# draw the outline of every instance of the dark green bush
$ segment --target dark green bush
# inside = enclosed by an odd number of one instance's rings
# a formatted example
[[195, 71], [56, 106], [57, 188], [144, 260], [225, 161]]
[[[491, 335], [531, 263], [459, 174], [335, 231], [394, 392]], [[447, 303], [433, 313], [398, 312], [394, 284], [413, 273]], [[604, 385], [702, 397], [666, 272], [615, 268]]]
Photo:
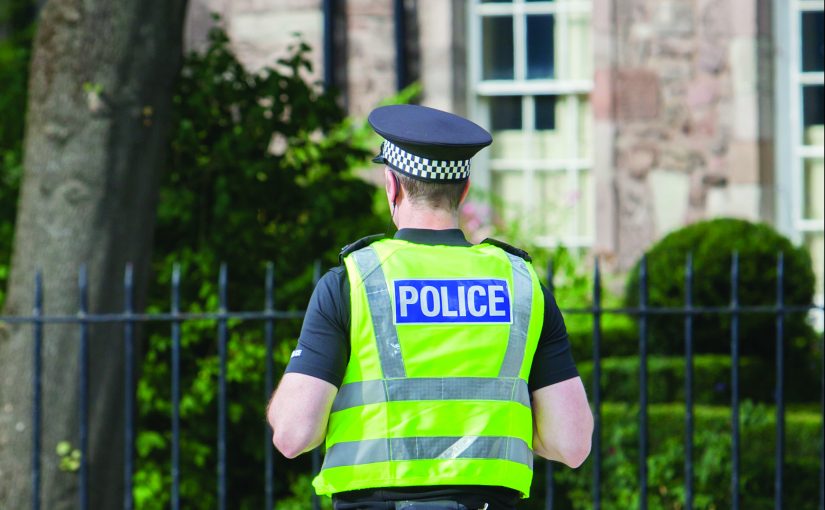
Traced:
[[28, 71], [34, 25], [34, 8], [32, 2], [21, 0], [8, 0], [0, 5], [0, 23], [7, 31], [0, 40], [0, 82], [2, 89], [0, 96], [0, 308], [2, 308], [11, 253], [19, 187], [22, 173], [22, 154], [27, 96]]
[[[601, 323], [601, 334], [600, 353], [603, 358], [614, 356], [629, 356], [639, 353], [638, 332], [632, 319], [626, 316], [610, 314], [602, 316]], [[568, 314], [564, 316], [573, 355], [576, 361], [592, 359], [594, 354], [593, 349], [593, 319], [591, 315]]]
[[[638, 406], [623, 404], [605, 404], [602, 409], [603, 442], [602, 491], [602, 508], [606, 510], [624, 510], [638, 507]], [[684, 406], [680, 404], [660, 404], [649, 407], [648, 501], [650, 510], [684, 508]], [[729, 408], [700, 406], [695, 409], [694, 460], [694, 508], [709, 509], [731, 508], [731, 429]], [[757, 510], [773, 508], [773, 492], [775, 429], [775, 411], [773, 407], [745, 402], [741, 409], [741, 484], [742, 508]], [[786, 415], [786, 458], [784, 484], [784, 507], [802, 510], [815, 508], [818, 482], [818, 457], [822, 443], [821, 435], [822, 419], [819, 409], [790, 411]], [[578, 471], [556, 465], [556, 508], [582, 510], [592, 508], [592, 480], [593, 454]], [[530, 502], [530, 508], [542, 508], [540, 492]]]
[[[723, 307], [731, 304], [731, 259], [733, 251], [739, 254], [739, 276], [738, 295], [740, 305], [774, 305], [776, 301], [777, 273], [777, 255], [784, 252], [785, 266], [785, 304], [806, 305], [811, 304], [814, 288], [814, 277], [810, 256], [804, 248], [796, 246], [769, 226], [736, 219], [717, 219], [694, 224], [669, 234], [647, 251], [649, 305], [655, 307], [682, 307], [685, 302], [685, 264], [688, 254], [692, 254], [694, 271], [693, 302], [694, 306]], [[741, 353], [755, 356], [773, 360], [775, 350], [775, 316], [770, 314], [750, 314], [742, 316], [740, 324]], [[696, 353], [730, 353], [730, 315], [708, 313], [695, 317], [694, 338]], [[650, 318], [650, 352], [679, 356], [684, 351], [684, 320], [682, 316], [656, 316]], [[791, 349], [809, 349], [816, 343], [808, 341], [811, 337], [804, 312], [787, 315], [785, 330]], [[627, 282], [625, 300], [627, 306], [637, 306], [639, 302], [639, 263], [633, 269]], [[798, 359], [811, 354], [809, 350]]]
[[[693, 388], [695, 404], [720, 405], [728, 405], [731, 400], [731, 364], [729, 356], [719, 355], [699, 355], [694, 358], [694, 381]], [[648, 359], [648, 398], [651, 403], [684, 402], [685, 398], [685, 357], [671, 357], [653, 356]], [[640, 397], [639, 382], [639, 359], [636, 355], [628, 357], [610, 357], [602, 360], [601, 388], [603, 401], [626, 402], [638, 401]], [[766, 361], [756, 358], [741, 358], [740, 363], [740, 398], [765, 402], [770, 401], [773, 395], [774, 381], [764, 375], [769, 371]], [[589, 392], [592, 392], [592, 361], [577, 362], [580, 374]]]

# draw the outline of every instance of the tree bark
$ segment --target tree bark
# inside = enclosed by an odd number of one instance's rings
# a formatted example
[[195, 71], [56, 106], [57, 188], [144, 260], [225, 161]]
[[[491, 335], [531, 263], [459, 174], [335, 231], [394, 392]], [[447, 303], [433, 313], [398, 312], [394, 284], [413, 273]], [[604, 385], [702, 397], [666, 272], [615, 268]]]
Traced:
[[[118, 312], [123, 306], [123, 274], [125, 263], [134, 262], [136, 301], [139, 307], [145, 295], [159, 176], [167, 143], [173, 87], [180, 66], [182, 29], [186, 0], [50, 0], [41, 12], [31, 63], [25, 148], [25, 171], [21, 189], [5, 315], [28, 315], [32, 312], [34, 274], [43, 271], [45, 315], [78, 313], [77, 273], [81, 263], [89, 267], [89, 304], [91, 313]], [[89, 431], [90, 509], [120, 508], [123, 500], [123, 358], [122, 325], [92, 327], [90, 342], [90, 427]], [[75, 508], [77, 472], [60, 471], [56, 445], [63, 440], [78, 446], [78, 328], [75, 324], [46, 326], [43, 348], [42, 508], [53, 510]], [[33, 338], [31, 325], [8, 327], [0, 326], [0, 507], [19, 510], [31, 506], [31, 439]]]

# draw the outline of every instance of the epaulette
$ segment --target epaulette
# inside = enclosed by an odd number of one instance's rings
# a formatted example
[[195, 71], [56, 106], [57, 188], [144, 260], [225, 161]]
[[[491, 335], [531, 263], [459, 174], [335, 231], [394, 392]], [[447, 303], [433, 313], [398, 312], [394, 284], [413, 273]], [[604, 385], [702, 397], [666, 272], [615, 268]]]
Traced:
[[343, 264], [343, 261], [346, 256], [379, 240], [385, 238], [385, 234], [377, 234], [373, 235], [367, 236], [347, 245], [342, 248], [339, 254], [339, 263]]
[[482, 244], [489, 244], [498, 247], [511, 254], [519, 257], [523, 259], [528, 262], [532, 262], [532, 259], [529, 254], [525, 251], [498, 240], [490, 238], [486, 238], [486, 239], [482, 241]]

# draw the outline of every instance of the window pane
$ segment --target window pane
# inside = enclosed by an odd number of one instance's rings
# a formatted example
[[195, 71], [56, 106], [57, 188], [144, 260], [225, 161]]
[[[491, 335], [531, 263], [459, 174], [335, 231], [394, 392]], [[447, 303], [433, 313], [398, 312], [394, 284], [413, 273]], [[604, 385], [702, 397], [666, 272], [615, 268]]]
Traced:
[[809, 159], [805, 161], [804, 190], [804, 218], [809, 219], [822, 220], [825, 216], [822, 209], [825, 205], [825, 160], [821, 159]]
[[560, 43], [556, 45], [556, 60], [561, 61], [558, 52], [565, 51], [567, 65], [565, 69], [556, 68], [555, 73], [558, 78], [569, 79], [585, 79], [589, 80], [593, 78], [593, 57], [591, 47], [591, 15], [587, 12], [571, 12], [567, 15], [567, 32], [568, 36], [564, 44]]
[[534, 222], [538, 234], [559, 238], [564, 238], [576, 232], [573, 226], [575, 215], [569, 199], [570, 193], [568, 177], [565, 172], [551, 171], [553, 172], [536, 172], [536, 191], [538, 195], [536, 199], [537, 209]]
[[535, 130], [556, 130], [556, 96], [537, 96], [534, 98], [535, 110]]
[[588, 237], [592, 237], [594, 221], [593, 215], [594, 211], [593, 200], [593, 187], [591, 171], [580, 171], [578, 177], [578, 188], [574, 197], [576, 202], [578, 223], [577, 228], [577, 233], [582, 236]]
[[819, 85], [803, 86], [803, 109], [804, 143], [807, 145], [822, 145], [823, 124], [825, 120], [825, 86]]
[[[536, 108], [537, 132], [531, 145], [533, 156], [549, 163], [560, 159], [581, 158], [586, 159], [590, 158], [592, 145], [592, 133], [590, 104], [585, 94], [576, 96], [535, 96]], [[548, 104], [552, 101], [552, 111], [554, 126], [553, 130], [541, 129], [538, 124], [539, 120], [539, 109], [543, 110], [542, 115], [551, 115], [549, 106], [539, 105], [543, 102]]]
[[496, 17], [483, 17], [482, 24], [483, 55], [482, 76], [484, 80], [514, 79], [513, 21], [513, 17], [509, 16], [498, 16]]
[[578, 144], [579, 150], [576, 156], [581, 158], [588, 159], [592, 157], [593, 133], [593, 125], [592, 127], [593, 116], [590, 102], [587, 96], [579, 96], [578, 108], [579, 122]]
[[801, 17], [802, 45], [802, 71], [822, 71], [825, 67], [823, 63], [825, 59], [825, 36], [823, 29], [823, 25], [825, 18], [825, 14], [821, 11], [815, 12], [802, 12]]
[[522, 219], [523, 208], [524, 204], [524, 175], [523, 171], [517, 170], [512, 171], [495, 171], [492, 175], [492, 189], [494, 196], [494, 207], [498, 216], [497, 222], [508, 229], [513, 229], [517, 230]]
[[554, 75], [554, 15], [530, 15], [526, 17], [527, 43], [527, 79], [552, 79]]
[[522, 108], [521, 106], [522, 96], [496, 96], [490, 98], [490, 105], [491, 127], [492, 131], [509, 130], [518, 130], [522, 129]]
[[490, 157], [494, 159], [521, 160], [529, 157], [531, 145], [525, 133], [520, 130], [505, 130], [503, 131], [492, 131], [494, 142], [491, 147]]
[[526, 157], [527, 143], [522, 129], [523, 125], [522, 112], [522, 96], [497, 96], [488, 98], [490, 113], [490, 125], [494, 140], [492, 147], [491, 158], [519, 159]]
[[512, 0], [482, 0], [482, 3], [508, 3], [512, 2]]

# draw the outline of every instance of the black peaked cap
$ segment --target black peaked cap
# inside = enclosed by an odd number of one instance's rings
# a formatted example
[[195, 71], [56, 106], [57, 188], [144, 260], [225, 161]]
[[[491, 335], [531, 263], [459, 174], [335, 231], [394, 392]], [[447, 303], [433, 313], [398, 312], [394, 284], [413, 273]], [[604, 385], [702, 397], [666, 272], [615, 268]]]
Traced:
[[[384, 138], [410, 154], [433, 160], [446, 161], [468, 160], [480, 150], [492, 143], [492, 136], [486, 130], [469, 120], [454, 114], [427, 107], [415, 105], [392, 105], [377, 108], [370, 113], [368, 121], [375, 131]], [[386, 163], [380, 154], [373, 161], [377, 163]]]

